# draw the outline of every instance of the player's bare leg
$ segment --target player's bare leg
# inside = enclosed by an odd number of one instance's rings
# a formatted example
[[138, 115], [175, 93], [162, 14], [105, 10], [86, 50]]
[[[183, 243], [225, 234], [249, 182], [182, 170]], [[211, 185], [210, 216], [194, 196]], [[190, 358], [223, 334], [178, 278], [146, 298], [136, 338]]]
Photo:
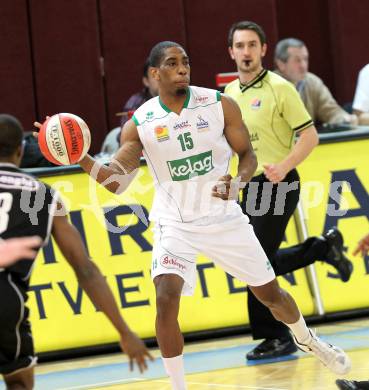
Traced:
[[300, 316], [300, 312], [294, 300], [289, 293], [281, 288], [278, 283], [277, 279], [274, 280], [262, 286], [254, 287], [249, 286], [249, 287], [257, 298], [260, 301], [270, 309], [274, 317], [278, 320], [285, 323], [294, 323], [298, 320]]
[[278, 320], [286, 324], [291, 330], [294, 336], [297, 346], [302, 350], [310, 353], [314, 355], [325, 365], [337, 374], [346, 374], [351, 368], [350, 360], [340, 348], [331, 345], [324, 342], [317, 337], [312, 330], [307, 328], [305, 321], [300, 312], [294, 300], [291, 295], [280, 287], [276, 279], [262, 286], [254, 287], [249, 286], [252, 291], [257, 298], [270, 309], [274, 317]]
[[174, 274], [165, 274], [155, 277], [154, 282], [156, 290], [156, 304], [157, 308], [156, 325], [156, 333], [157, 339], [161, 352], [165, 369], [171, 380], [173, 390], [186, 390], [183, 362], [183, 338], [178, 321], [178, 317], [181, 293], [184, 282], [182, 278]]
[[6, 384], [6, 389], [9, 390], [29, 390], [33, 389], [34, 383], [34, 371], [33, 367], [31, 368], [27, 368], [16, 372], [16, 373], [12, 374], [4, 375], [4, 380]]

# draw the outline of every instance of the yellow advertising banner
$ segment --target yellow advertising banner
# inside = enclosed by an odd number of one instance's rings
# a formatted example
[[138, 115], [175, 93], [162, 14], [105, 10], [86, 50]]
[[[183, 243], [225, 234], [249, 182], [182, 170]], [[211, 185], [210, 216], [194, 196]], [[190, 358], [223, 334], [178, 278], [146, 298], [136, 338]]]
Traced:
[[299, 169], [303, 184], [303, 189], [301, 197], [304, 205], [308, 228], [310, 235], [319, 235], [332, 226], [337, 226], [343, 234], [348, 257], [353, 261], [354, 269], [351, 279], [346, 283], [342, 283], [332, 267], [324, 263], [316, 262], [316, 266], [321, 294], [325, 311], [332, 312], [369, 307], [369, 256], [363, 259], [359, 256], [354, 259], [352, 252], [360, 238], [369, 232], [369, 176], [368, 172], [369, 162], [369, 140], [361, 139], [322, 145], [318, 146]]
[[[148, 216], [153, 196], [153, 185], [146, 166], [143, 166], [134, 182], [126, 193], [118, 196], [112, 194], [96, 183], [83, 173], [76, 173], [59, 176], [43, 177], [42, 180], [51, 185], [60, 192], [70, 211], [70, 219], [80, 232], [92, 259], [99, 267], [112, 289], [124, 317], [132, 328], [142, 337], [154, 337], [155, 311], [155, 294], [150, 275], [151, 257], [153, 238]], [[109, 343], [118, 339], [116, 332], [101, 312], [97, 312], [87, 296], [78, 285], [72, 269], [63, 258], [54, 242], [50, 240], [49, 244], [38, 257], [32, 277], [28, 303], [30, 307], [36, 350], [42, 352]], [[239, 281], [234, 279], [212, 263], [211, 259], [200, 256], [198, 262], [198, 280], [194, 297], [184, 297], [181, 304], [180, 321], [183, 332], [189, 332], [214, 329], [247, 324], [248, 320], [245, 285]], [[299, 271], [281, 278], [281, 284], [295, 296], [304, 314], [311, 315], [314, 309], [304, 271]], [[298, 241], [292, 222], [288, 228], [286, 244], [294, 244]]]

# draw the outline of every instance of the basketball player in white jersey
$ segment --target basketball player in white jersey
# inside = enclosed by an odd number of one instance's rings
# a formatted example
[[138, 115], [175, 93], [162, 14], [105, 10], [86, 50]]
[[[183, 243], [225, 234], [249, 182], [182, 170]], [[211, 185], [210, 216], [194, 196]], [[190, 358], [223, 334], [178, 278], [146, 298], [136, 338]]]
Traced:
[[[112, 163], [108, 167], [100, 165], [88, 154], [80, 163], [83, 169], [112, 192], [120, 192], [127, 188], [139, 165], [142, 150], [155, 183], [155, 196], [150, 218], [155, 224], [155, 238], [152, 263], [152, 276], [155, 284], [157, 301], [156, 333], [166, 371], [170, 377], [173, 390], [186, 390], [183, 362], [183, 340], [177, 319], [181, 294], [193, 294], [196, 278], [196, 255], [202, 252], [231, 275], [247, 283], [257, 298], [271, 310], [275, 318], [285, 323], [291, 330], [300, 348], [313, 354], [336, 373], [347, 372], [351, 365], [343, 351], [318, 339], [307, 326], [293, 298], [279, 286], [272, 268], [255, 235], [247, 217], [242, 212], [236, 201], [239, 188], [250, 180], [257, 166], [257, 162], [237, 104], [230, 98], [214, 90], [190, 86], [190, 71], [189, 58], [181, 46], [173, 42], [160, 42], [151, 50], [150, 61], [152, 75], [159, 83], [159, 96], [144, 103], [124, 126], [121, 138], [121, 146]], [[239, 156], [238, 175], [233, 180], [229, 173], [229, 164], [233, 151]]]

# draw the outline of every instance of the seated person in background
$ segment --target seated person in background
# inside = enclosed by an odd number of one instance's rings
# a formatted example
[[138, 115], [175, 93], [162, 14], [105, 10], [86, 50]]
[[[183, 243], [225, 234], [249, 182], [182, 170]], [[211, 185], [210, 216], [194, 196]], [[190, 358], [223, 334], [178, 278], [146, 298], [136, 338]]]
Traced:
[[132, 111], [134, 112], [135, 110], [148, 100], [158, 95], [158, 86], [157, 82], [148, 71], [150, 67], [149, 61], [147, 59], [144, 65], [142, 81], [144, 87], [141, 92], [139, 92], [131, 96], [125, 104], [123, 108], [123, 113], [120, 124], [121, 128], [129, 118], [130, 120], [129, 112]]
[[353, 104], [353, 109], [354, 113], [358, 116], [360, 125], [369, 125], [369, 64], [367, 64], [359, 73]]
[[148, 59], [146, 61], [143, 70], [142, 82], [144, 87], [141, 91], [131, 96], [125, 104], [123, 108], [121, 115], [120, 127], [115, 128], [109, 132], [104, 140], [103, 144], [101, 148], [101, 153], [111, 155], [115, 153], [119, 149], [120, 143], [120, 137], [121, 129], [126, 122], [131, 118], [135, 110], [148, 100], [158, 95], [158, 87], [157, 82], [151, 75], [148, 71], [150, 67]]
[[307, 110], [314, 121], [315, 122], [334, 124], [340, 124], [345, 123], [353, 125], [358, 125], [358, 119], [356, 115], [351, 115], [340, 107], [332, 95], [327, 87], [319, 77], [312, 73], [308, 72], [308, 64], [309, 56], [307, 48], [303, 41], [293, 38], [287, 38], [278, 42], [275, 49], [274, 57], [276, 68], [276, 72], [291, 82], [295, 85], [304, 103]]
[[31, 131], [24, 133], [23, 142], [24, 147], [23, 151], [23, 155], [20, 167], [23, 168], [38, 168], [51, 167], [55, 167], [56, 165], [48, 161], [43, 155], [40, 150], [37, 139], [33, 135]]

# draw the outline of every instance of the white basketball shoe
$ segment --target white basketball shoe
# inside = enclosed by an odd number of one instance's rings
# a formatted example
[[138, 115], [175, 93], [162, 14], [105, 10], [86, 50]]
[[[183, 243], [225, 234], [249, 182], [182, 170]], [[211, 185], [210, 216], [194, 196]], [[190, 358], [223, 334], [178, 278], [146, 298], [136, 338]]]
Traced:
[[315, 356], [326, 366], [333, 372], [336, 374], [341, 375], [347, 374], [351, 368], [351, 362], [349, 358], [344, 351], [340, 348], [332, 345], [323, 341], [319, 338], [316, 335], [310, 328], [309, 330], [311, 337], [310, 341], [306, 344], [302, 344], [297, 341], [294, 336], [294, 340], [298, 348], [305, 352], [309, 353]]

